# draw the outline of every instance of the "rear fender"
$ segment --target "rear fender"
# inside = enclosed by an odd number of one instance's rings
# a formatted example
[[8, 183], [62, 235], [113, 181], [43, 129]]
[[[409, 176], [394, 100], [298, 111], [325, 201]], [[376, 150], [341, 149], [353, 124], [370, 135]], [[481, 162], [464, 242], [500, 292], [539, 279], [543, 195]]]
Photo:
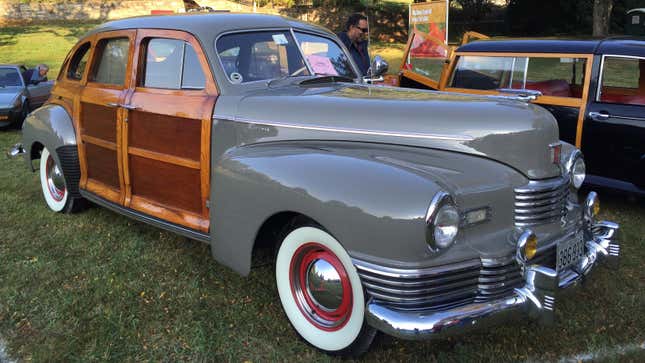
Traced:
[[23, 146], [25, 150], [25, 160], [30, 170], [35, 171], [32, 161], [40, 156], [33, 150], [35, 145], [40, 144], [47, 148], [51, 153], [58, 165], [61, 165], [61, 161], [55, 150], [62, 146], [77, 145], [76, 135], [72, 119], [68, 112], [61, 105], [49, 104], [39, 108], [31, 113], [25, 120], [22, 130], [23, 136]]

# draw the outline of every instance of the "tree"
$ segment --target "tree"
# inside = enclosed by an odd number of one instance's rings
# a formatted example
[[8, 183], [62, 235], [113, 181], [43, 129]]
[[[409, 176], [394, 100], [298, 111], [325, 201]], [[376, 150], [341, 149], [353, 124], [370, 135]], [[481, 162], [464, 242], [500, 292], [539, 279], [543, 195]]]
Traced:
[[598, 37], [604, 37], [608, 35], [609, 31], [610, 21], [613, 4], [613, 0], [594, 0], [593, 5], [593, 36]]

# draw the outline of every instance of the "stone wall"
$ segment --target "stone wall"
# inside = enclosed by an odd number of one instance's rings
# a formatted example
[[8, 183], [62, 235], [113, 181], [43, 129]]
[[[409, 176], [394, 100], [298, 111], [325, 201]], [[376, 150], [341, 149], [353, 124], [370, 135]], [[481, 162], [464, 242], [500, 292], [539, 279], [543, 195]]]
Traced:
[[184, 12], [183, 0], [179, 1], [173, 0], [160, 0], [152, 1], [148, 0], [116, 1], [100, 1], [92, 0], [88, 1], [46, 2], [35, 1], [27, 2], [21, 2], [13, 0], [0, 1], [0, 23], [25, 23], [78, 20], [96, 21], [146, 15], [150, 15], [153, 10], [161, 10], [177, 12]]
[[[170, 11], [177, 13], [184, 12], [185, 8], [183, 0], [159, 0], [155, 1], [149, 0], [125, 0], [99, 1], [95, 0], [83, 1], [74, 0], [60, 1], [36, 1], [0, 0], [0, 23], [18, 24], [39, 23], [54, 21], [82, 20], [91, 21], [100, 21], [146, 15], [150, 15], [153, 10]], [[235, 2], [224, 0], [197, 0], [198, 4], [205, 7], [210, 7], [215, 10], [227, 10], [233, 12], [253, 12], [253, 7]], [[260, 13], [268, 13], [279, 14], [279, 9], [267, 7], [254, 9]]]

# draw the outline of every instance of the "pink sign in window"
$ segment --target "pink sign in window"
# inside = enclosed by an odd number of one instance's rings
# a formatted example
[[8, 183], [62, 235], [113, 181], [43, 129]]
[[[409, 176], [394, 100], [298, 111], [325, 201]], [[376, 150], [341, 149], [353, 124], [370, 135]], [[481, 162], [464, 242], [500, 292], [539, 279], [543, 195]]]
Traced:
[[308, 55], [307, 59], [313, 70], [316, 74], [333, 75], [338, 75], [338, 73], [334, 67], [330, 59], [326, 57], [317, 55]]

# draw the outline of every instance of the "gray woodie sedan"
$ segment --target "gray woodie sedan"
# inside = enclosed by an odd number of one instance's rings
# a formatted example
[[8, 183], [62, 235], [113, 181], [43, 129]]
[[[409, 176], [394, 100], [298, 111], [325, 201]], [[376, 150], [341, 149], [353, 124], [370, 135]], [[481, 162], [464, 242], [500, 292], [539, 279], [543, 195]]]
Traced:
[[48, 99], [53, 82], [41, 82], [34, 84], [24, 80], [22, 75], [27, 69], [22, 65], [18, 65], [0, 64], [0, 129], [4, 129], [22, 123], [29, 111], [41, 106]]
[[[558, 292], [574, 286], [600, 262], [618, 261], [617, 224], [596, 219], [600, 206], [595, 192], [579, 198], [578, 190], [586, 175], [581, 151], [559, 140], [557, 124], [551, 114], [540, 107], [509, 97], [483, 97], [373, 86], [360, 73], [337, 37], [324, 28], [277, 16], [242, 14], [200, 14], [192, 15], [135, 18], [110, 22], [92, 31], [73, 48], [65, 62], [49, 103], [28, 116], [23, 131], [23, 144], [13, 150], [24, 154], [28, 165], [40, 157], [41, 184], [47, 205], [54, 211], [71, 212], [87, 200], [140, 220], [211, 245], [214, 259], [245, 276], [250, 271], [253, 250], [262, 246], [276, 247], [275, 276], [280, 301], [293, 328], [311, 345], [333, 355], [356, 355], [367, 351], [377, 331], [408, 339], [429, 339], [515, 319], [536, 319], [546, 323], [552, 321]], [[384, 72], [384, 65], [375, 61], [372, 80]]]

